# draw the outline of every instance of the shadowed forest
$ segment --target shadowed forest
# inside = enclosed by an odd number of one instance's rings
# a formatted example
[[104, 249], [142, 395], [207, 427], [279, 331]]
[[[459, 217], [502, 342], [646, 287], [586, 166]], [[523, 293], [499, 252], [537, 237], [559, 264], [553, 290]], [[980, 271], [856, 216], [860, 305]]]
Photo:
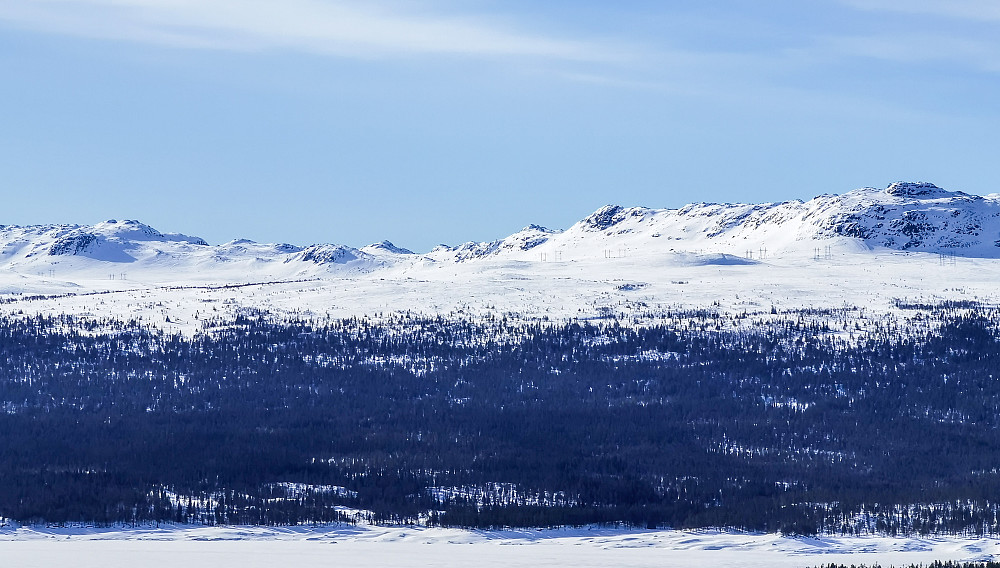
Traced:
[[420, 522], [443, 526], [502, 527], [600, 523], [655, 527], [722, 527], [801, 534], [1000, 534], [1000, 351], [997, 309], [966, 306], [903, 306], [912, 313], [934, 313], [927, 325], [873, 330], [852, 338], [834, 335], [794, 314], [764, 327], [733, 332], [665, 317], [663, 325], [627, 326], [612, 320], [563, 324], [405, 317], [388, 320], [272, 321], [260, 313], [214, 324], [194, 338], [168, 335], [125, 321], [84, 321], [68, 317], [0, 318], [0, 517], [26, 522], [285, 524], [328, 522]]

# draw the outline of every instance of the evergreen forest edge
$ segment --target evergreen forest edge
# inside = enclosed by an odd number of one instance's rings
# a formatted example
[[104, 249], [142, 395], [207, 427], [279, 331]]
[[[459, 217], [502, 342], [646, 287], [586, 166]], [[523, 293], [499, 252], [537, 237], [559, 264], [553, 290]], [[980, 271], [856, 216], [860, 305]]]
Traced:
[[965, 304], [900, 306], [924, 324], [877, 327], [848, 339], [798, 312], [764, 326], [727, 328], [711, 313], [665, 313], [660, 324], [633, 327], [614, 320], [563, 323], [405, 316], [385, 320], [275, 321], [259, 312], [211, 325], [192, 338], [166, 334], [133, 321], [93, 321], [68, 317], [0, 317], [0, 516], [24, 523], [134, 524], [156, 522], [274, 525], [337, 522], [421, 523], [478, 528], [598, 524], [683, 528], [714, 527], [795, 534], [1000, 534], [1000, 309]]

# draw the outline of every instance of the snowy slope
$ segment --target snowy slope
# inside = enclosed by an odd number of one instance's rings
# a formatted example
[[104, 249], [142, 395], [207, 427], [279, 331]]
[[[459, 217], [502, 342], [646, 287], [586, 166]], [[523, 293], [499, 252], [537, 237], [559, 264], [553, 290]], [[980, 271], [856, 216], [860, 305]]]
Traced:
[[369, 272], [402, 264], [417, 265], [440, 261], [472, 262], [490, 259], [555, 261], [593, 257], [612, 258], [629, 254], [710, 253], [757, 258], [812, 250], [819, 244], [847, 251], [880, 249], [960, 254], [967, 257], [1000, 258], [1000, 200], [995, 196], [982, 197], [946, 191], [931, 184], [896, 182], [883, 191], [865, 187], [842, 195], [821, 195], [807, 202], [795, 201], [761, 204], [692, 204], [679, 209], [606, 206], [563, 231], [531, 225], [501, 240], [439, 247], [421, 256], [385, 241], [359, 249], [339, 244], [316, 244], [304, 247], [286, 244], [259, 244], [243, 239], [212, 247], [200, 238], [160, 232], [137, 221], [109, 221], [92, 226], [64, 225], [0, 228], [0, 267], [23, 272], [60, 268], [101, 270], [170, 268], [229, 273], [234, 264], [261, 277], [320, 275], [329, 272]]
[[341, 245], [322, 244], [303, 247], [287, 244], [262, 244], [243, 239], [213, 246], [199, 238], [173, 233], [162, 233], [149, 226], [133, 220], [119, 221], [112, 220], [95, 225], [0, 226], [0, 268], [15, 273], [57, 276], [120, 278], [183, 280], [241, 281], [313, 277], [326, 274], [366, 272], [385, 267], [410, 253], [387, 242], [379, 243], [361, 250]]
[[982, 197], [947, 191], [930, 184], [900, 182], [883, 189], [863, 188], [840, 195], [822, 195], [810, 200], [767, 204], [693, 204], [677, 209], [607, 206], [562, 231], [533, 225], [498, 241], [438, 247], [421, 255], [384, 241], [360, 249], [331, 243], [303, 246], [235, 241], [213, 246], [196, 237], [161, 232], [135, 221], [110, 221], [92, 226], [0, 226], [0, 311], [18, 313], [60, 313], [137, 318], [186, 333], [199, 329], [206, 315], [223, 316], [249, 309], [296, 317], [383, 316], [404, 311], [428, 314], [554, 319], [606, 317], [647, 318], [671, 310], [708, 307], [723, 313], [767, 314], [775, 310], [864, 307], [870, 320], [895, 312], [896, 300], [926, 301], [969, 300], [1000, 304], [1000, 195]]
[[840, 195], [820, 195], [810, 200], [760, 204], [692, 204], [679, 209], [654, 209], [608, 205], [564, 231], [550, 231], [533, 225], [501, 241], [490, 243], [471, 243], [450, 249], [438, 249], [430, 254], [436, 258], [462, 261], [497, 256], [527, 260], [680, 252], [710, 252], [757, 258], [806, 251], [828, 246], [840, 251], [881, 249], [956, 254], [969, 257], [1000, 258], [1000, 200], [995, 196], [982, 197], [946, 191], [932, 184], [897, 182], [882, 190], [863, 188]]

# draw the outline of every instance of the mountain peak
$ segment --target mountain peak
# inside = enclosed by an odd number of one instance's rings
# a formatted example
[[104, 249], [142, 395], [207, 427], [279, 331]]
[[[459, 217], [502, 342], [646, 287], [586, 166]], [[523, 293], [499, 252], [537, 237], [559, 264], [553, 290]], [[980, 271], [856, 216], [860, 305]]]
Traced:
[[885, 193], [898, 197], [922, 198], [924, 199], [933, 198], [950, 197], [958, 194], [961, 192], [953, 192], [945, 190], [932, 183], [926, 182], [908, 182], [898, 181], [891, 184], [886, 188]]
[[345, 264], [352, 261], [357, 260], [363, 256], [370, 258], [367, 254], [357, 249], [343, 245], [329, 244], [317, 244], [306, 247], [285, 260], [286, 263], [293, 261], [310, 262], [319, 265]]
[[546, 227], [536, 224], [530, 224], [518, 231], [522, 233], [527, 232], [533, 232], [552, 233], [557, 232]]
[[94, 230], [101, 233], [125, 236], [130, 238], [141, 237], [159, 239], [164, 235], [150, 226], [135, 220], [125, 220], [121, 221], [114, 219], [110, 219], [104, 222], [94, 225]]
[[623, 207], [619, 205], [605, 205], [583, 220], [582, 223], [586, 228], [593, 230], [604, 230], [612, 226], [620, 220], [620, 215], [623, 211]]
[[415, 254], [411, 250], [396, 246], [388, 240], [384, 240], [380, 242], [371, 244], [363, 248], [364, 251], [383, 251], [398, 254], [408, 255]]
[[176, 233], [163, 233], [146, 224], [136, 220], [122, 220], [110, 219], [87, 229], [87, 232], [113, 240], [124, 241], [150, 241], [179, 242], [197, 245], [207, 245], [207, 242], [200, 238]]
[[551, 262], [555, 259], [624, 258], [628, 256], [719, 253], [750, 257], [754, 251], [761, 258], [775, 258], [781, 254], [811, 254], [819, 240], [856, 250], [881, 249], [943, 253], [1000, 259], [1000, 197], [985, 198], [943, 189], [932, 183], [896, 181], [884, 189], [865, 187], [842, 194], [824, 194], [805, 203], [797, 200], [777, 203], [739, 204], [693, 203], [674, 210], [605, 205], [564, 231], [532, 224], [502, 239], [438, 247], [421, 255], [384, 240], [359, 249], [341, 245], [316, 245], [305, 247], [283, 244], [260, 244], [243, 239], [211, 247], [197, 237], [161, 232], [139, 221], [113, 219], [93, 225], [0, 226], [0, 267], [49, 262], [83, 267], [87, 261], [69, 258], [82, 256], [92, 260], [149, 265], [169, 262], [171, 266], [218, 264], [236, 267], [239, 260], [250, 266], [287, 266], [297, 278], [311, 269], [293, 261], [319, 265], [321, 275], [335, 268], [353, 273], [385, 267], [480, 260]]

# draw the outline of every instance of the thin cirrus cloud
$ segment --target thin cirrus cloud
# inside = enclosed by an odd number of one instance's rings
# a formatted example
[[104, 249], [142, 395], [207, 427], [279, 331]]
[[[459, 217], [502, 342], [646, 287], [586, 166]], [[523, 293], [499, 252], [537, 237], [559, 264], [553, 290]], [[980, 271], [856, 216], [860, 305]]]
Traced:
[[993, 73], [1000, 72], [1000, 45], [995, 41], [952, 36], [941, 34], [922, 34], [917, 36], [894, 34], [894, 35], [830, 37], [821, 42], [828, 51], [850, 56], [871, 58], [908, 64], [945, 63], [952, 65], [973, 68], [984, 72]]
[[1000, 22], [1000, 5], [994, 0], [842, 0], [845, 4], [857, 9], [869, 11], [880, 11], [924, 15], [929, 15], [984, 22]]
[[1000, 23], [1000, 5], [993, 0], [841, 0], [842, 4], [860, 12], [889, 14], [906, 17], [905, 28], [888, 29], [878, 34], [852, 36], [828, 37], [820, 43], [832, 52], [845, 55], [866, 57], [909, 64], [926, 64], [941, 63], [991, 73], [1000, 72], [1000, 41], [997, 34], [996, 24]]
[[447, 14], [434, 11], [425, 3], [425, 10], [401, 10], [399, 4], [383, 1], [356, 2], [340, 0], [4, 0], [0, 5], [0, 20], [15, 26], [48, 32], [95, 38], [132, 41], [187, 48], [242, 50], [282, 49], [345, 57], [373, 57], [427, 55], [448, 55], [482, 57], [529, 57], [571, 61], [600, 62], [623, 58], [625, 53], [604, 45], [519, 31], [511, 24], [480, 16]]

